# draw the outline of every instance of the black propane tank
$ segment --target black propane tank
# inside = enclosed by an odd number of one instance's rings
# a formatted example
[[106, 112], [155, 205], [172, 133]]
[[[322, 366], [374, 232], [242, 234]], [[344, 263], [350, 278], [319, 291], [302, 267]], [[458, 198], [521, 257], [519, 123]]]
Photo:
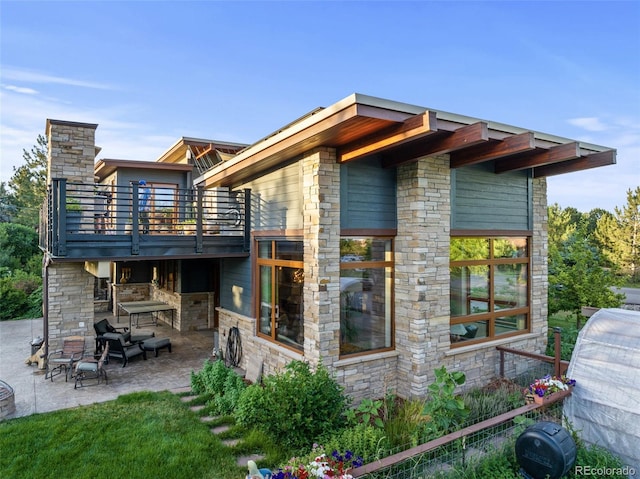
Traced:
[[576, 457], [576, 444], [568, 431], [556, 423], [545, 421], [541, 421], [529, 427], [518, 437], [515, 447], [516, 457], [524, 477], [538, 479], [558, 479], [567, 473], [574, 464]]

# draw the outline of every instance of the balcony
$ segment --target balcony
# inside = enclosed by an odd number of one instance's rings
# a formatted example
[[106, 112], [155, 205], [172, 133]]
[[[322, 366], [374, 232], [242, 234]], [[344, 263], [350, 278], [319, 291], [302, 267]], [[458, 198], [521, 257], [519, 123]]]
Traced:
[[68, 182], [64, 179], [53, 179], [41, 212], [40, 247], [55, 260], [72, 261], [119, 260], [246, 256], [249, 250], [251, 193], [249, 189], [236, 191], [225, 189], [205, 190], [201, 188], [181, 189], [170, 186], [152, 186], [146, 191], [135, 182], [125, 187], [99, 184], [91, 185]]

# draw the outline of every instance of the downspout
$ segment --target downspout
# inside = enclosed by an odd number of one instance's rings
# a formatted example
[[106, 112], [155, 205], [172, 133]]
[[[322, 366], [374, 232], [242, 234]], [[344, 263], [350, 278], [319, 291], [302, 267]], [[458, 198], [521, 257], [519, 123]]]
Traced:
[[49, 340], [48, 315], [49, 310], [48, 307], [48, 292], [49, 278], [48, 269], [51, 262], [50, 256], [48, 252], [44, 252], [43, 259], [43, 308], [42, 306], [43, 314], [43, 335], [45, 347], [45, 354], [48, 358], [49, 348]]

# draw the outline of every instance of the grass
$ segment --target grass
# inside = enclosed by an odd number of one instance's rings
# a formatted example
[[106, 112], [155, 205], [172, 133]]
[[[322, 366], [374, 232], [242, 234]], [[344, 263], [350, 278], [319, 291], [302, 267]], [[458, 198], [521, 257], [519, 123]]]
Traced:
[[205, 424], [175, 395], [167, 392], [157, 393], [145, 392], [121, 396], [116, 400], [89, 406], [18, 418], [0, 423], [0, 477], [17, 479], [50, 478], [98, 478], [125, 477], [129, 479], [168, 478], [176, 479], [217, 478], [223, 479], [243, 477], [246, 469], [236, 465], [236, 456], [210, 430], [210, 424]]

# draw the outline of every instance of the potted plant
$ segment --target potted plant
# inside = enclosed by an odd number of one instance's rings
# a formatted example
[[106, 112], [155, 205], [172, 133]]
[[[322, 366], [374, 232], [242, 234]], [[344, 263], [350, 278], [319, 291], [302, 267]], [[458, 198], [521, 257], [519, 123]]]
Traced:
[[568, 396], [576, 382], [576, 381], [565, 376], [556, 377], [555, 376], [548, 375], [542, 378], [537, 379], [528, 387], [527, 394], [527, 399], [538, 404], [544, 404], [560, 397]]

